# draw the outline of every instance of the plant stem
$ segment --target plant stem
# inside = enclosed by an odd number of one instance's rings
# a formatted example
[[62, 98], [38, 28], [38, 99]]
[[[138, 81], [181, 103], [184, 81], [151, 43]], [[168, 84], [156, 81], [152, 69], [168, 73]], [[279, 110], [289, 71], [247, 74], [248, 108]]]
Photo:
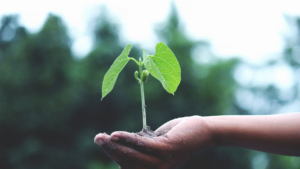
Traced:
[[[144, 86], [142, 81], [140, 81], [141, 96], [142, 104], [142, 111], [143, 125], [143, 129], [146, 129], [146, 108], [145, 101], [144, 90]], [[139, 67], [140, 75], [140, 79], [142, 79], [142, 64], [140, 64]]]

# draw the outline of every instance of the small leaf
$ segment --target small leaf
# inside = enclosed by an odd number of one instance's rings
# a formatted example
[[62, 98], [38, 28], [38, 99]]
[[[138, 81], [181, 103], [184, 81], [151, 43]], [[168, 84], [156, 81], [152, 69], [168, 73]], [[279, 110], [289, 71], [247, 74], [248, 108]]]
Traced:
[[138, 77], [138, 71], [135, 71], [134, 74], [135, 79], [139, 82], [140, 82], [140, 79]]
[[128, 62], [130, 60], [128, 56], [130, 51], [132, 47], [131, 44], [128, 44], [122, 52], [113, 63], [105, 75], [104, 78], [102, 86], [102, 98], [101, 100], [112, 90], [114, 86], [116, 81], [119, 74]]
[[180, 66], [175, 56], [171, 50], [163, 43], [161, 42], [156, 45], [156, 53], [147, 58], [144, 63], [146, 68], [150, 73], [153, 76], [161, 82], [165, 90], [170, 93], [174, 95], [174, 93], [177, 89], [178, 85], [180, 84], [181, 78], [181, 71]]

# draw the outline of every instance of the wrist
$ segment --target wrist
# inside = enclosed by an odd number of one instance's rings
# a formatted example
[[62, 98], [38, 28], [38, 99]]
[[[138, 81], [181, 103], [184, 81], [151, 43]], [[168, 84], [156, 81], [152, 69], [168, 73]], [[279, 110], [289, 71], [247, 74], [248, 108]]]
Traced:
[[199, 116], [195, 115], [197, 116], [192, 116], [197, 122], [199, 131], [201, 131], [198, 136], [200, 137], [197, 139], [201, 140], [202, 144], [201, 148], [206, 147], [214, 147], [219, 146], [218, 138], [216, 134], [217, 134], [215, 127], [214, 122], [211, 118], [207, 117], [203, 117]]
[[220, 128], [220, 123], [218, 122], [220, 117], [216, 116], [206, 116], [208, 117], [203, 117], [204, 120], [206, 125], [207, 129], [209, 132], [211, 136], [210, 137], [211, 146], [214, 147], [224, 146], [224, 141], [222, 139], [222, 134]]

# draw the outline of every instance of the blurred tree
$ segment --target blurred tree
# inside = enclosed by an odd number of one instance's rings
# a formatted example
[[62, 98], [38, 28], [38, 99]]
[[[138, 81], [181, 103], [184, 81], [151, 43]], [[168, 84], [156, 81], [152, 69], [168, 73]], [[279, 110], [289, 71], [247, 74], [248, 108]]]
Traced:
[[14, 16], [5, 16], [1, 19], [0, 38], [0, 55], [6, 48], [7, 50], [8, 45], [12, 43], [15, 40], [18, 33], [18, 28], [20, 28], [18, 22], [18, 18], [15, 14]]
[[[69, 82], [67, 75], [68, 66], [72, 61], [69, 38], [67, 34], [67, 30], [59, 17], [50, 14], [47, 20], [39, 33], [33, 35], [27, 34], [25, 30], [15, 25], [18, 34], [2, 53], [0, 71], [1, 114], [0, 118], [1, 128], [1, 146], [5, 147], [5, 155], [3, 168], [24, 168], [24, 166], [31, 168], [42, 168], [46, 166], [53, 168], [65, 168], [69, 165], [74, 163], [75, 168], [77, 167], [76, 162], [68, 163], [74, 154], [66, 150], [72, 151], [69, 143], [71, 139], [71, 134], [65, 124], [70, 116], [69, 106], [71, 95], [68, 90]], [[8, 24], [3, 24], [0, 30], [4, 30], [16, 20], [10, 19]], [[12, 32], [2, 31], [1, 37], [6, 37]]]

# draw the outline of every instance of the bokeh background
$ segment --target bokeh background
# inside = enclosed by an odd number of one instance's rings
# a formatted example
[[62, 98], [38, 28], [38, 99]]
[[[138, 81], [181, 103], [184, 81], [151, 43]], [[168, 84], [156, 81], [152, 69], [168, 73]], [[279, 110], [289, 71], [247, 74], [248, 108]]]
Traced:
[[[132, 73], [139, 68], [133, 63], [129, 62], [120, 75], [113, 91], [101, 102], [101, 88], [104, 75], [114, 60], [121, 52], [127, 43], [133, 43], [133, 48], [129, 56], [137, 58], [142, 54], [140, 46], [144, 46], [150, 54], [154, 53], [155, 44], [161, 41], [167, 44], [178, 58], [182, 71], [182, 81], [174, 96], [167, 93], [156, 79], [150, 77], [145, 85], [148, 124], [153, 129], [174, 118], [195, 115], [207, 116], [216, 115], [243, 115], [300, 112], [300, 17], [290, 13], [278, 13], [275, 18], [270, 15], [262, 15], [285, 5], [297, 6], [289, 1], [283, 1], [280, 6], [274, 2], [252, 4], [251, 9], [242, 15], [243, 9], [249, 5], [242, 2], [212, 2], [205, 11], [213, 11], [217, 15], [197, 15], [197, 5], [205, 10], [205, 1], [194, 2], [190, 1], [153, 1], [151, 7], [138, 1], [127, 1], [99, 2], [86, 0], [91, 7], [75, 14], [71, 2], [38, 2], [31, 1], [1, 2], [0, 45], [0, 169], [7, 169], [78, 169], [114, 169], [119, 167], [93, 142], [94, 136], [100, 132], [110, 133], [117, 130], [136, 132], [142, 129], [141, 103], [139, 86]], [[213, 169], [223, 168], [228, 169], [300, 169], [300, 158], [277, 155], [237, 148], [214, 148], [202, 151], [183, 165], [182, 169], [198, 168]], [[279, 29], [275, 26], [270, 27], [275, 20], [284, 20], [284, 29], [273, 36], [267, 33]], [[86, 19], [78, 28], [69, 18], [74, 15], [74, 21], [77, 16], [85, 15]], [[21, 17], [26, 7], [35, 17]], [[127, 11], [136, 12], [135, 17], [125, 20]], [[263, 16], [263, 21], [251, 26], [245, 24], [259, 19]], [[44, 20], [39, 26], [29, 24], [36, 20]], [[214, 27], [203, 29], [209, 22], [216, 23]], [[116, 12], [117, 8], [112, 7], [119, 3], [123, 11]], [[132, 25], [139, 28], [133, 32], [127, 29]], [[41, 15], [48, 13], [45, 21]], [[56, 7], [64, 12], [55, 12]], [[187, 13], [190, 6], [191, 14]], [[234, 30], [235, 25], [241, 26]], [[49, 12], [44, 10], [48, 6]], [[278, 37], [281, 41], [277, 43]], [[221, 41], [217, 40], [221, 36]]]

